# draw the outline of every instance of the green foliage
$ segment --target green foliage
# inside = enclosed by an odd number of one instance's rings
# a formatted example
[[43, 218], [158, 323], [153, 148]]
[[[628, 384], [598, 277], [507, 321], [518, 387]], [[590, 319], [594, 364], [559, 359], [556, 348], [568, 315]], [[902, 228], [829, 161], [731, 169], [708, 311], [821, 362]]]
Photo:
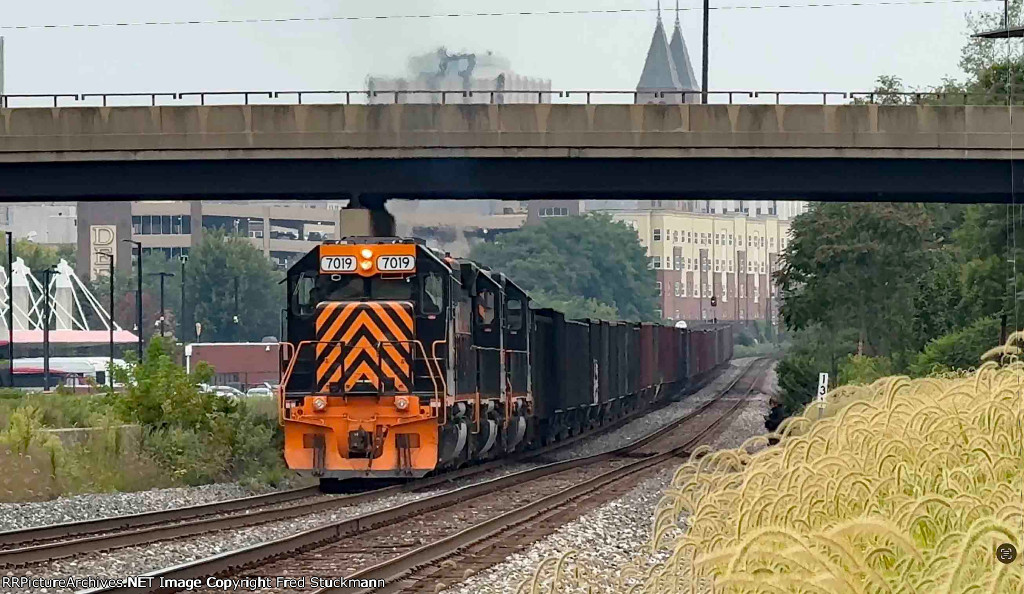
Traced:
[[561, 217], [545, 219], [542, 223], [501, 235], [493, 243], [477, 244], [472, 250], [471, 259], [506, 274], [530, 293], [539, 305], [560, 309], [572, 317], [607, 317], [631, 320], [654, 321], [656, 304], [655, 273], [649, 269], [646, 254], [634, 230], [622, 222], [615, 222], [608, 215], [594, 215], [576, 217]]
[[145, 449], [159, 465], [167, 470], [176, 481], [191, 485], [240, 478], [262, 482], [280, 482], [286, 476], [281, 455], [283, 443], [276, 417], [249, 407], [246, 403], [201, 390], [198, 384], [208, 382], [212, 375], [212, 369], [202, 363], [190, 374], [174, 362], [168, 352], [173, 343], [156, 338], [151, 343], [142, 362], [131, 362], [127, 368], [116, 370], [115, 379], [125, 385], [123, 394], [110, 396], [125, 419], [143, 425]]
[[[280, 313], [284, 303], [284, 286], [278, 283], [284, 276], [272, 267], [271, 263], [247, 238], [226, 235], [221, 231], [204, 231], [202, 242], [191, 250], [187, 270], [187, 298], [191, 311], [187, 317], [187, 323], [201, 322], [202, 326], [201, 340], [209, 341], [259, 340], [266, 336], [278, 336], [280, 329]], [[238, 322], [234, 321], [234, 281], [238, 278]]]
[[809, 212], [796, 218], [792, 226], [792, 239], [781, 258], [781, 269], [777, 276], [783, 296], [782, 315], [788, 327], [798, 330], [817, 325], [839, 328], [855, 328], [858, 333], [858, 348], [868, 355], [887, 355], [897, 350], [917, 349], [922, 339], [914, 334], [916, 279], [922, 277], [931, 262], [927, 255], [948, 233], [942, 225], [936, 225], [936, 213], [945, 206], [932, 207], [916, 204], [870, 203], [819, 203], [813, 205]]
[[853, 354], [846, 357], [839, 367], [838, 385], [857, 384], [869, 384], [882, 377], [893, 375], [893, 363], [887, 356], [871, 357]]
[[213, 375], [212, 368], [201, 362], [191, 374], [172, 360], [169, 351], [173, 344], [170, 340], [155, 338], [150, 343], [142, 362], [133, 362], [126, 367], [116, 367], [114, 375], [115, 381], [125, 385], [124, 393], [112, 396], [120, 412], [127, 421], [139, 423], [148, 428], [162, 429], [169, 425], [202, 431], [210, 431], [214, 414], [229, 411], [233, 405], [226, 399], [211, 393], [204, 393], [198, 389], [198, 384], [208, 382]]
[[980, 355], [999, 343], [1001, 322], [996, 318], [991, 317], [980, 319], [965, 329], [947, 334], [929, 342], [911, 366], [911, 374], [922, 376], [937, 372], [972, 369], [980, 366]]

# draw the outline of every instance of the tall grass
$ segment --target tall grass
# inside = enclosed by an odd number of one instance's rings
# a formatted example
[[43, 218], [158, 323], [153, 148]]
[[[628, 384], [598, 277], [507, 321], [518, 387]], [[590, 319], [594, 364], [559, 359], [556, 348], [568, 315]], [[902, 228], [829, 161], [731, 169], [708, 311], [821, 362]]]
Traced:
[[[775, 435], [751, 438], [741, 448], [713, 452], [701, 447], [677, 470], [653, 518], [650, 553], [665, 562], [597, 571], [579, 567], [566, 572], [564, 559], [548, 560], [519, 591], [587, 591], [759, 593], [907, 593], [1018, 592], [1024, 589], [1024, 563], [1002, 564], [995, 559], [994, 548], [1005, 541], [1021, 549], [1021, 528], [1024, 521], [1024, 417], [1021, 391], [1024, 384], [1024, 363], [1003, 356], [1004, 366], [990, 360], [973, 372], [918, 379], [888, 376], [868, 385], [842, 387], [828, 394], [825, 405], [810, 404], [801, 415], [785, 420]], [[780, 441], [769, 448], [770, 438]]]

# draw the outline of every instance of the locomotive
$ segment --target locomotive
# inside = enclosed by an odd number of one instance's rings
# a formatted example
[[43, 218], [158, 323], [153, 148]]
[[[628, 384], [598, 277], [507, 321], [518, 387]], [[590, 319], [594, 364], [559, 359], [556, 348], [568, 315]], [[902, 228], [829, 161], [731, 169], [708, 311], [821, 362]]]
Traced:
[[284, 456], [289, 467], [327, 482], [354, 477], [414, 477], [508, 455], [589, 431], [692, 387], [733, 356], [733, 335], [729, 326], [686, 329], [643, 323], [567, 319], [557, 310], [532, 308], [530, 296], [511, 279], [466, 260], [453, 258], [413, 239], [386, 237], [351, 237], [318, 245], [290, 268], [287, 275], [287, 336], [282, 349], [282, 378], [279, 400], [284, 433]]

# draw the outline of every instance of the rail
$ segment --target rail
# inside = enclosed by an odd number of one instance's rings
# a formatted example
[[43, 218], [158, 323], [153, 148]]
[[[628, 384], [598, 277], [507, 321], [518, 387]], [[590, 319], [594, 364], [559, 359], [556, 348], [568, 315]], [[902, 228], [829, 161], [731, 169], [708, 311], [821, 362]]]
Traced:
[[[477, 483], [381, 510], [327, 524], [275, 540], [265, 542], [144, 574], [158, 582], [162, 579], [169, 580], [198, 579], [233, 571], [267, 562], [298, 551], [316, 547], [366, 530], [371, 527], [394, 523], [438, 509], [447, 508], [464, 501], [537, 478], [620, 457], [644, 447], [700, 414], [718, 402], [763, 359], [757, 359], [747, 364], [725, 387], [717, 391], [716, 396], [682, 417], [626, 446], [589, 456], [551, 463]], [[100, 588], [86, 591], [82, 594], [162, 591], [158, 585], [147, 588]], [[642, 458], [641, 462], [651, 462], [681, 454], [682, 447], [673, 448], [669, 453]], [[740, 400], [726, 415], [735, 412]], [[579, 490], [574, 489], [566, 492], [576, 495]], [[400, 557], [403, 568], [406, 557]], [[387, 571], [394, 569], [394, 565], [388, 565]], [[538, 456], [539, 452], [533, 452], [530, 457]], [[418, 548], [413, 554], [423, 553]], [[622, 468], [640, 468], [630, 465]], [[375, 570], [385, 569], [378, 566]]]
[[[238, 90], [222, 91], [0, 94], [0, 108], [113, 107], [202, 106], [230, 105], [341, 105], [441, 103], [475, 104], [543, 103], [548, 104], [625, 104], [658, 102], [675, 103], [700, 103], [704, 94], [699, 91], [654, 91], [585, 89], [579, 90], [448, 90], [413, 89], [409, 90]], [[716, 90], [707, 92], [707, 102], [715, 104], [784, 104], [807, 104], [838, 105], [856, 103], [895, 105], [943, 104], [948, 105], [1006, 105], [1013, 95], [1021, 96], [1024, 85], [1017, 85], [1008, 93], [979, 93], [932, 91], [891, 91], [783, 90]]]

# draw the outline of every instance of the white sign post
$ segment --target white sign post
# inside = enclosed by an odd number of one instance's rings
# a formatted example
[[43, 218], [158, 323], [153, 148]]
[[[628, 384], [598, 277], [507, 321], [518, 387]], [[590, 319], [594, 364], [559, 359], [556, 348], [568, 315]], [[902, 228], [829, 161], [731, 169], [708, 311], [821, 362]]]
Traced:
[[826, 402], [825, 397], [828, 391], [829, 379], [829, 374], [824, 372], [819, 373], [819, 379], [816, 399], [819, 405], [819, 409], [823, 412]]

